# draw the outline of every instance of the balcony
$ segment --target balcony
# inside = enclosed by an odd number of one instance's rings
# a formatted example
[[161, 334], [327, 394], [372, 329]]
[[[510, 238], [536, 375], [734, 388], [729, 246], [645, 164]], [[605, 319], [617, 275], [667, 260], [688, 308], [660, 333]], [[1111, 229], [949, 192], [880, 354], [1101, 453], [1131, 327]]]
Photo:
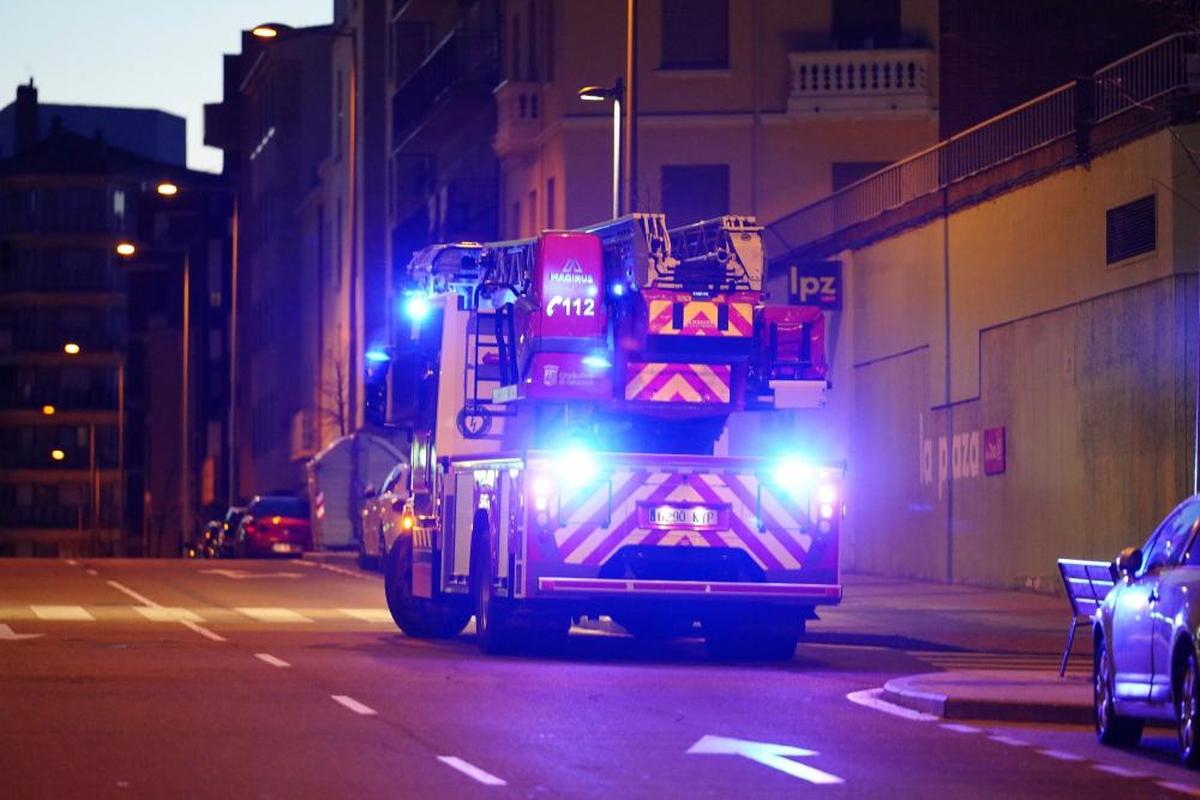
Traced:
[[497, 108], [497, 128], [494, 143], [494, 150], [499, 158], [523, 155], [535, 150], [537, 136], [541, 130], [541, 85], [534, 82], [504, 81], [494, 91]]
[[475, 110], [491, 107], [491, 90], [498, 81], [499, 53], [497, 38], [493, 32], [459, 31], [451, 34], [430, 54], [416, 71], [397, 89], [392, 98], [393, 149], [428, 147], [438, 143], [465, 124], [469, 124]]
[[850, 50], [790, 52], [791, 86], [788, 102], [788, 112], [793, 115], [816, 116], [853, 116], [906, 113], [911, 114], [929, 114], [936, 105], [927, 81], [933, 52], [925, 49], [898, 49], [894, 50]]

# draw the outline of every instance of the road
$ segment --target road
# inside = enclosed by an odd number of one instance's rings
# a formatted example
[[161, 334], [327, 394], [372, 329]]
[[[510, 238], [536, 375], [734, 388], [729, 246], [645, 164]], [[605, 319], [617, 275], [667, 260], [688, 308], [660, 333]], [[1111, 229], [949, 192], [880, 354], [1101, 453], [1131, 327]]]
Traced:
[[[577, 630], [559, 659], [479, 656], [469, 632], [449, 643], [418, 642], [399, 633], [387, 618], [379, 577], [355, 569], [306, 561], [2, 560], [0, 568], [0, 687], [0, 795], [6, 798], [207, 797], [310, 798], [353, 797], [872, 797], [1200, 797], [1197, 776], [1176, 766], [1169, 731], [1150, 731], [1147, 746], [1128, 753], [1099, 747], [1086, 727], [942, 723], [873, 704], [868, 692], [896, 675], [934, 670], [937, 654], [914, 653], [914, 638], [850, 630], [866, 618], [852, 598], [813, 627], [792, 662], [782, 665], [725, 664], [706, 661], [700, 641], [645, 643], [606, 632]], [[890, 625], [878, 612], [870, 615], [877, 631]]]

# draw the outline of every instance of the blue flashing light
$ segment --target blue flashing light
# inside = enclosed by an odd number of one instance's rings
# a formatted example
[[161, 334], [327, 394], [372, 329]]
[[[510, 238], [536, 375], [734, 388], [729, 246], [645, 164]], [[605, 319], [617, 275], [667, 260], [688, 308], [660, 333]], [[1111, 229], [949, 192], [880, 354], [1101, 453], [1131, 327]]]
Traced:
[[611, 368], [612, 364], [608, 357], [602, 353], [594, 353], [584, 357], [582, 360], [584, 366], [594, 369], [606, 369]]
[[793, 456], [781, 458], [775, 467], [772, 476], [775, 484], [785, 490], [795, 492], [802, 491], [810, 485], [817, 475], [817, 470], [805, 459]]
[[419, 322], [428, 314], [429, 308], [429, 303], [425, 296], [418, 294], [407, 295], [404, 302], [404, 314], [415, 322]]
[[556, 465], [556, 472], [560, 479], [569, 487], [573, 489], [581, 489], [593, 483], [599, 475], [599, 466], [593, 452], [582, 445], [572, 445], [559, 456]]
[[379, 349], [373, 349], [367, 351], [364, 355], [367, 362], [375, 364], [385, 363], [390, 361], [390, 356], [386, 351]]
[[621, 297], [625, 294], [626, 290], [624, 283], [614, 283], [611, 288], [611, 293], [613, 297]]

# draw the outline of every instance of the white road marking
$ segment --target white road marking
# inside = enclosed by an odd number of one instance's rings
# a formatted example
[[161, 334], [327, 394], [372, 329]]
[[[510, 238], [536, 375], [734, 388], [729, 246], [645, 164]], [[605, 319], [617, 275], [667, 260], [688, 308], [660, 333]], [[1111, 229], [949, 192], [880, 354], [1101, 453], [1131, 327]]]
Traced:
[[313, 620], [295, 611], [285, 608], [259, 607], [236, 607], [236, 611], [257, 621], [277, 623], [311, 623]]
[[1181, 793], [1194, 797], [1200, 797], [1200, 787], [1177, 782], [1165, 781], [1161, 781], [1156, 784], [1162, 788]]
[[1016, 738], [1003, 735], [991, 735], [987, 737], [995, 742], [1012, 746], [1021, 747], [1030, 746], [1030, 742]]
[[936, 716], [904, 707], [882, 700], [883, 689], [879, 688], [854, 692], [846, 695], [846, 699], [856, 704], [913, 721], [932, 721], [940, 718]]
[[337, 610], [342, 613], [347, 615], [369, 623], [392, 623], [393, 621], [389, 611], [385, 609], [365, 608], [342, 608]]
[[291, 666], [289, 663], [270, 654], [266, 653], [256, 653], [255, 657], [273, 666], [281, 668], [286, 668]]
[[213, 641], [220, 642], [228, 641], [226, 638], [209, 630], [190, 620], [184, 619], [180, 620], [181, 624], [193, 631]]
[[948, 730], [960, 733], [969, 734], [975, 734], [980, 733], [983, 731], [976, 727], [964, 724], [950, 723], [945, 723], [941, 725], [941, 727]]
[[11, 627], [5, 624], [0, 624], [0, 641], [12, 641], [25, 640], [42, 637], [46, 634], [19, 634], [14, 632]]
[[1077, 762], [1086, 760], [1082, 756], [1069, 752], [1050, 749], [1044, 749], [1037, 751], [1041, 754], [1056, 760], [1067, 762]]
[[1148, 777], [1145, 773], [1139, 772], [1114, 765], [1102, 764], [1094, 764], [1092, 769], [1120, 777], [1138, 779]]
[[96, 576], [100, 573], [94, 569], [87, 569], [86, 571], [87, 575]]
[[485, 785], [494, 786], [506, 786], [506, 781], [456, 756], [436, 756], [439, 761]]
[[78, 562], [72, 559], [66, 559], [66, 564], [73, 566], [77, 566]]
[[374, 715], [378, 712], [371, 708], [346, 695], [331, 695], [332, 699], [354, 712], [361, 715]]
[[293, 579], [297, 579], [305, 577], [302, 573], [287, 572], [271, 573], [261, 573], [238, 569], [210, 569], [208, 570], [200, 570], [201, 573], [220, 575], [227, 578], [235, 580], [260, 579], [272, 579], [276, 578]]
[[143, 605], [157, 608], [162, 606], [157, 603], [116, 581], [109, 580], [105, 582], [112, 587], [143, 604]]
[[38, 605], [29, 607], [39, 619], [53, 621], [95, 621], [95, 617], [81, 606], [47, 606]]
[[810, 783], [824, 785], [845, 783], [842, 778], [790, 759], [797, 757], [806, 757], [818, 755], [815, 751], [793, 746], [751, 741], [712, 735], [705, 735], [687, 750], [687, 754], [717, 754], [742, 756]]
[[157, 622], [181, 622], [186, 620], [193, 622], [204, 622], [203, 618], [194, 612], [181, 607], [133, 606], [134, 610], [150, 621]]

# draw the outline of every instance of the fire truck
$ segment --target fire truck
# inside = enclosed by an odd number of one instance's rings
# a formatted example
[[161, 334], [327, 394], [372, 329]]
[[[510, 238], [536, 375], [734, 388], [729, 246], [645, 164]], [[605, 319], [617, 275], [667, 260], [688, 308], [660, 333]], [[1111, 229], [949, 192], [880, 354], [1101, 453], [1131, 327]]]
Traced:
[[390, 353], [390, 417], [403, 423], [410, 435], [410, 487], [402, 522], [386, 537], [386, 600], [397, 625], [410, 636], [431, 638], [455, 636], [474, 618], [478, 644], [486, 654], [563, 643], [573, 620], [610, 618], [638, 637], [702, 635], [714, 657], [789, 658], [817, 606], [840, 602], [838, 538], [844, 466], [815, 459], [792, 436], [765, 443], [756, 457], [726, 457], [723, 435], [731, 413], [822, 407], [827, 387], [823, 311], [813, 307], [765, 304], [761, 229], [752, 217], [730, 215], [669, 230], [663, 214], [636, 213], [585, 229], [546, 232], [517, 242], [438, 244], [416, 253], [408, 267], [399, 334]]

